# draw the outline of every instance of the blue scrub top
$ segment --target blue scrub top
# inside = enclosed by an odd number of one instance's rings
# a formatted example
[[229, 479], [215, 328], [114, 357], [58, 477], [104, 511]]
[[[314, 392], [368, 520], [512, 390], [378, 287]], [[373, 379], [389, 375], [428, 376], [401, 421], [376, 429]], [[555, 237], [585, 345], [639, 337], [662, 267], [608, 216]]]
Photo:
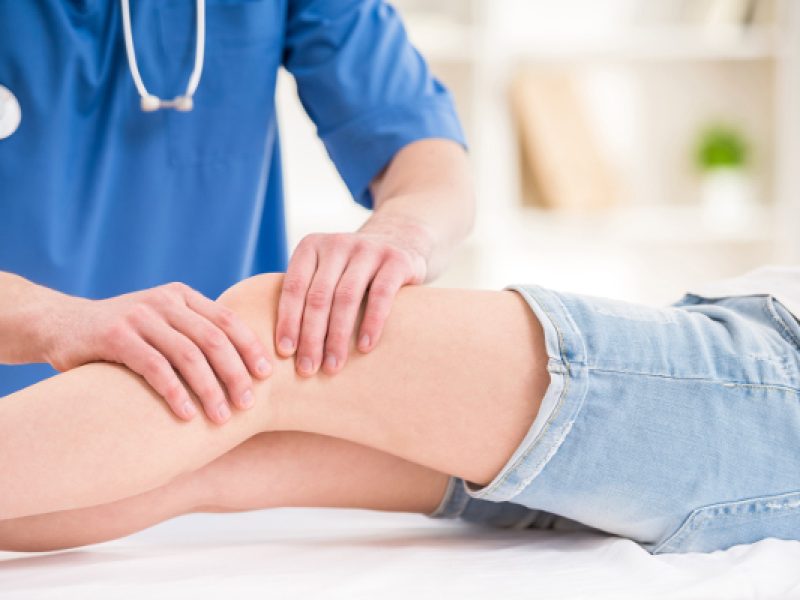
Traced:
[[[303, 104], [354, 199], [370, 209], [373, 203], [367, 186], [400, 148], [417, 139], [436, 137], [465, 142], [450, 96], [409, 42], [395, 9], [381, 0], [207, 0], [207, 38], [204, 69], [192, 113], [165, 111], [142, 113], [126, 60], [119, 2], [115, 0], [0, 0], [0, 82], [20, 100], [23, 117], [18, 132], [0, 142], [0, 268], [64, 292], [97, 299], [179, 280], [213, 298], [230, 285], [254, 273], [286, 270], [287, 257], [279, 145], [274, 100], [277, 69], [282, 65], [294, 75]], [[195, 0], [137, 0], [131, 3], [134, 40], [142, 78], [151, 93], [167, 99], [183, 93], [194, 62]], [[54, 373], [47, 365], [0, 367], [0, 397]]]

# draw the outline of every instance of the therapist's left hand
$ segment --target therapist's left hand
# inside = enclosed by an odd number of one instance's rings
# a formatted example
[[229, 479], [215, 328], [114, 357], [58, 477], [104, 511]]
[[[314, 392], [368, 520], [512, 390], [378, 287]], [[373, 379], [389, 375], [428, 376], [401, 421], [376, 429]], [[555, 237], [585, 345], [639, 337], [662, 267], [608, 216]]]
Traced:
[[279, 303], [276, 330], [276, 346], [280, 355], [288, 357], [296, 353], [296, 370], [300, 375], [311, 376], [321, 370], [331, 375], [342, 369], [348, 357], [348, 348], [362, 302], [366, 298], [366, 308], [356, 339], [358, 351], [368, 352], [377, 344], [397, 292], [403, 285], [424, 283], [427, 272], [427, 260], [414, 240], [402, 234], [389, 231], [368, 231], [363, 229], [356, 233], [310, 234], [300, 242], [289, 263]]

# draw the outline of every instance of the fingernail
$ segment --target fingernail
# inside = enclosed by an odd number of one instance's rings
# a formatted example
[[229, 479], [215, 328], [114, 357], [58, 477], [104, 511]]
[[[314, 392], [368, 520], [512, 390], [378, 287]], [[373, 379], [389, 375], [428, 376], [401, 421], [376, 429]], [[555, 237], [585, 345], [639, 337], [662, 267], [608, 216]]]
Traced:
[[291, 339], [287, 337], [283, 337], [279, 342], [279, 349], [282, 353], [287, 354], [291, 354], [294, 348], [294, 344]]
[[217, 408], [217, 413], [220, 420], [225, 421], [229, 418], [231, 414], [227, 404], [222, 404]]
[[308, 373], [312, 372], [313, 366], [311, 359], [307, 357], [302, 357], [299, 362], [299, 367], [301, 371]]
[[359, 345], [360, 350], [364, 350], [368, 349], [370, 342], [370, 337], [367, 335], [363, 335], [360, 340]]
[[248, 390], [242, 395], [241, 400], [241, 405], [245, 408], [249, 408], [253, 405], [254, 401], [254, 397], [252, 391]]
[[256, 370], [259, 375], [264, 376], [268, 375], [271, 371], [271, 366], [269, 362], [265, 357], [261, 357], [256, 364]]
[[328, 355], [325, 360], [326, 367], [331, 370], [335, 370], [337, 366], [337, 359], [336, 357], [332, 355]]
[[182, 406], [182, 410], [184, 414], [187, 418], [193, 418], [196, 414], [196, 409], [194, 405], [191, 401], [187, 400]]

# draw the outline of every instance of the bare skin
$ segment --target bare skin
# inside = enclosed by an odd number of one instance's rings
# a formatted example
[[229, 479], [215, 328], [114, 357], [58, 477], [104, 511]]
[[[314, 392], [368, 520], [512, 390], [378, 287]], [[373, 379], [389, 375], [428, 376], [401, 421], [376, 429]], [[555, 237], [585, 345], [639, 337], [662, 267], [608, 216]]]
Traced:
[[[257, 436], [266, 431], [297, 431], [320, 435], [297, 439], [337, 438], [380, 461], [387, 454], [412, 464], [413, 479], [433, 472], [435, 483], [423, 488], [435, 491], [423, 500], [414, 497], [409, 510], [427, 510], [444, 487], [444, 472], [481, 484], [490, 481], [520, 442], [532, 422], [549, 381], [541, 327], [517, 293], [409, 288], [402, 289], [387, 325], [382, 343], [367, 355], [353, 354], [348, 368], [335, 376], [299, 377], [288, 359], [277, 362], [273, 376], [255, 384], [256, 404], [251, 410], [239, 411], [222, 427], [201, 418], [183, 423], [171, 414], [142, 380], [124, 368], [105, 364], [86, 365], [0, 400], [0, 483], [6, 492], [0, 498], [0, 518], [11, 519], [80, 508], [120, 502], [136, 507], [136, 497], [169, 485], [180, 490], [180, 476], [191, 483], [191, 474], [215, 463], [247, 439], [269, 440], [271, 435]], [[281, 275], [256, 277], [234, 287], [220, 301], [234, 309], [269, 347], [281, 283]], [[253, 491], [252, 476], [247, 476], [244, 489], [225, 500], [204, 496], [203, 486], [185, 484], [182, 500], [164, 514], [142, 514], [144, 524], [158, 522], [176, 510], [192, 510], [207, 504], [229, 508]], [[335, 501], [325, 493], [274, 501], [299, 505], [330, 505]], [[369, 504], [367, 494], [346, 499], [351, 507]], [[336, 473], [341, 477], [354, 462], [348, 459]], [[310, 460], [293, 463], [290, 470], [301, 471]], [[285, 444], [299, 434], [281, 434]], [[328, 448], [319, 455], [334, 456]], [[369, 481], [368, 467], [362, 479]]]
[[[301, 240], [291, 257], [284, 282], [275, 330], [275, 344], [283, 357], [295, 356], [298, 374], [310, 376], [322, 369], [330, 376], [343, 368], [350, 350], [348, 341], [356, 333], [359, 352], [367, 352], [376, 346], [398, 290], [404, 285], [430, 281], [440, 274], [454, 248], [472, 228], [475, 210], [470, 163], [463, 146], [451, 140], [430, 138], [415, 141], [403, 147], [370, 185], [375, 209], [358, 231], [350, 233], [314, 233]], [[356, 331], [356, 316], [362, 303], [366, 306], [364, 317]]]
[[447, 476], [381, 452], [331, 437], [292, 432], [258, 434], [200, 469], [177, 477], [164, 486], [107, 504], [54, 512], [0, 521], [0, 550], [22, 552], [55, 550], [97, 543], [122, 537], [184, 514], [203, 512], [235, 512], [278, 507], [308, 507], [355, 508], [399, 512], [431, 513], [438, 505], [447, 484]]

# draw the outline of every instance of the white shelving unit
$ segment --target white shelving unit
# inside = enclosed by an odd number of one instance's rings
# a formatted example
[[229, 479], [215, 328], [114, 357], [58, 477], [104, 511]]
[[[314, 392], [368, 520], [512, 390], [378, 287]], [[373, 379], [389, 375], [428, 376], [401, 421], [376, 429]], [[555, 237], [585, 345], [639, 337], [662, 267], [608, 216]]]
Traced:
[[[800, 261], [800, 168], [800, 1], [774, 0], [775, 19], [744, 32], [717, 30], [715, 35], [700, 27], [658, 21], [620, 30], [589, 31], [591, 18], [579, 19], [573, 34], [554, 38], [544, 25], [529, 31], [530, 18], [518, 14], [520, 7], [545, 6], [541, 0], [396, 0], [414, 42], [453, 92], [467, 129], [480, 201], [476, 230], [437, 285], [498, 288], [513, 281], [529, 281], [566, 289], [654, 302], [671, 300], [690, 284], [711, 277], [731, 274], [763, 262]], [[666, 166], [642, 170], [631, 201], [608, 213], [582, 216], [560, 214], [521, 206], [517, 144], [506, 91], [519, 64], [546, 65], [560, 69], [628, 70], [646, 79], [675, 78], [675, 99], [667, 113], [643, 116], [644, 126], [664, 130], [655, 133], [648, 149]], [[757, 177], [763, 204], [747, 231], [725, 234], [703, 222], [699, 207], [688, 200], [694, 191], [684, 160], [689, 150], [675, 145], [672, 129], [697, 127], [702, 115], [692, 114], [694, 101], [716, 107], [720, 93], [733, 112], [755, 131]], [[291, 81], [285, 77], [278, 92], [281, 123], [286, 157], [290, 236], [294, 244], [309, 231], [355, 229], [368, 214], [353, 205], [293, 96]], [[625, 0], [560, 0], [571, 4], [608, 8], [610, 23]], [[668, 9], [681, 0], [659, 0]]]
[[779, 123], [777, 130], [776, 193], [777, 209], [775, 218], [778, 224], [779, 240], [779, 254], [794, 262], [800, 261], [800, 172], [800, 109], [800, 3], [793, 0], [786, 0], [781, 4], [780, 21], [782, 25], [778, 39], [777, 52], [777, 80], [776, 111]]
[[[458, 268], [443, 284], [460, 284], [466, 273], [483, 286], [500, 286], [516, 273], [524, 280], [647, 301], [667, 301], [687, 285], [711, 277], [731, 274], [764, 262], [790, 262], [800, 260], [800, 242], [796, 230], [800, 220], [798, 127], [800, 62], [799, 2], [774, 0], [775, 21], [746, 29], [718, 29], [712, 34], [700, 25], [652, 24], [629, 28], [622, 36], [612, 30], [593, 34], [579, 27], [575, 34], [555, 38], [508, 27], [509, 15], [520, 0], [470, 0], [470, 18], [445, 26], [446, 19], [428, 12], [433, 3], [406, 17], [413, 40], [446, 81], [450, 70], [469, 72], [470, 83], [454, 81], [452, 85], [466, 110], [479, 191], [480, 215], [478, 228], [461, 260], [473, 268]], [[575, 216], [522, 207], [520, 201], [517, 147], [506, 94], [514, 69], [522, 64], [574, 70], [605, 68], [640, 70], [648, 77], [662, 70], [677, 75], [700, 70], [712, 79], [728, 77], [727, 83], [715, 81], [710, 86], [726, 84], [736, 93], [737, 72], [759, 83], [741, 91], [754, 99], [758, 132], [757, 178], [762, 203], [746, 231], [723, 232], [705, 222], [699, 205], [684, 200], [690, 181], [684, 181], [678, 192], [682, 202], [663, 201], [671, 183], [665, 173], [652, 180], [651, 191], [606, 214]], [[565, 245], [575, 257], [570, 265], [563, 260]], [[654, 270], [666, 273], [664, 284], [655, 281]], [[676, 116], [690, 123], [697, 115]], [[746, 106], [739, 111], [748, 117]], [[686, 90], [701, 95], [703, 90]]]

